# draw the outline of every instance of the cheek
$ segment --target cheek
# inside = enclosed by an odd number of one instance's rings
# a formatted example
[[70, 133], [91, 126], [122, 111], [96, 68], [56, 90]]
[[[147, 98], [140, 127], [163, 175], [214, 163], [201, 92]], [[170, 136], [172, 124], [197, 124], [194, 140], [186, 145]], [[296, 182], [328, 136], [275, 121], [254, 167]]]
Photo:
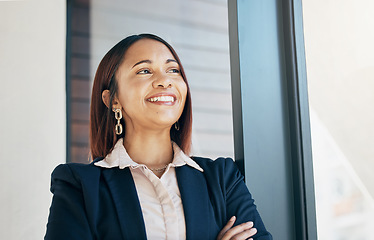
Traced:
[[118, 97], [122, 106], [124, 107], [126, 106], [128, 107], [133, 105], [136, 104], [142, 103], [143, 99], [142, 91], [142, 87], [134, 84], [121, 84], [123, 85], [119, 86], [118, 93]]
[[123, 108], [124, 107], [125, 107], [129, 100], [129, 96], [131, 95], [131, 92], [127, 91], [128, 88], [124, 86], [119, 86], [117, 93], [119, 101]]
[[187, 87], [186, 83], [182, 80], [182, 83], [180, 85], [179, 90], [180, 88], [180, 93], [183, 99], [185, 100], [187, 96]]

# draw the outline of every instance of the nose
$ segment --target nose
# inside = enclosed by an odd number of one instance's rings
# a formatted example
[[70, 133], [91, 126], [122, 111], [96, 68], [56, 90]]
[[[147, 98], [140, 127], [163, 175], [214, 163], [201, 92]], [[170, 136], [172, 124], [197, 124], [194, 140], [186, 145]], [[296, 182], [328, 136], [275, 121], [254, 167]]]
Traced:
[[172, 82], [170, 78], [168, 76], [162, 75], [160, 74], [153, 82], [152, 84], [154, 88], [170, 88], [172, 86]]

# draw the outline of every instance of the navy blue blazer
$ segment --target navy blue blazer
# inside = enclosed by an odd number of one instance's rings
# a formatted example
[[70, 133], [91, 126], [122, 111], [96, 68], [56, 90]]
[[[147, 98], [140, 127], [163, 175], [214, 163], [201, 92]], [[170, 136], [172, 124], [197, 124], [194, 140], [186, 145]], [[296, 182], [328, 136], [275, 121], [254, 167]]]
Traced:
[[[90, 164], [69, 163], [58, 165], [52, 174], [51, 189], [53, 195], [45, 240], [78, 240], [107, 239], [111, 240], [120, 239], [134, 239], [139, 240], [146, 239], [146, 233], [141, 209], [132, 175], [129, 169], [109, 168], [103, 168]], [[235, 225], [249, 221], [253, 221], [258, 232], [253, 238], [257, 240], [272, 240], [271, 234], [267, 232], [241, 174], [232, 159], [220, 158], [214, 161], [210, 159], [194, 157], [194, 159], [205, 172], [201, 172], [187, 165], [175, 168], [185, 216], [186, 228], [186, 239], [191, 240], [213, 240], [231, 217], [236, 215], [237, 219]]]

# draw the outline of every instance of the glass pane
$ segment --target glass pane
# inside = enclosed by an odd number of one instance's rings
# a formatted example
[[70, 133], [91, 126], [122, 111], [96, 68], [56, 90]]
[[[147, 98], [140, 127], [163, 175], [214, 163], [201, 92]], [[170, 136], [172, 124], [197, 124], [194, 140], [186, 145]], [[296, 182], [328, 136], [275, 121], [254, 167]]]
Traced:
[[374, 57], [373, 50], [374, 34], [373, 30], [374, 24], [374, 2], [370, 0], [343, 1], [303, 0], [305, 37], [312, 137], [318, 232], [319, 239], [340, 240], [369, 240], [374, 239], [371, 231], [374, 226], [374, 114], [372, 105], [374, 101]]

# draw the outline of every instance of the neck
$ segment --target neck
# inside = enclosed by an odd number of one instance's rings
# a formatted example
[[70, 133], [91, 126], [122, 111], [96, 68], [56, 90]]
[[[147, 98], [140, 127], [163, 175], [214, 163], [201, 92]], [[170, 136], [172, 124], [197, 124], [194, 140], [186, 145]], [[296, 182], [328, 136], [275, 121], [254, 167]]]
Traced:
[[173, 150], [170, 135], [170, 131], [162, 131], [160, 132], [145, 132], [134, 134], [126, 132], [124, 139], [124, 146], [132, 160], [138, 163], [147, 165], [150, 168], [158, 168], [163, 167], [171, 162], [173, 158]]

